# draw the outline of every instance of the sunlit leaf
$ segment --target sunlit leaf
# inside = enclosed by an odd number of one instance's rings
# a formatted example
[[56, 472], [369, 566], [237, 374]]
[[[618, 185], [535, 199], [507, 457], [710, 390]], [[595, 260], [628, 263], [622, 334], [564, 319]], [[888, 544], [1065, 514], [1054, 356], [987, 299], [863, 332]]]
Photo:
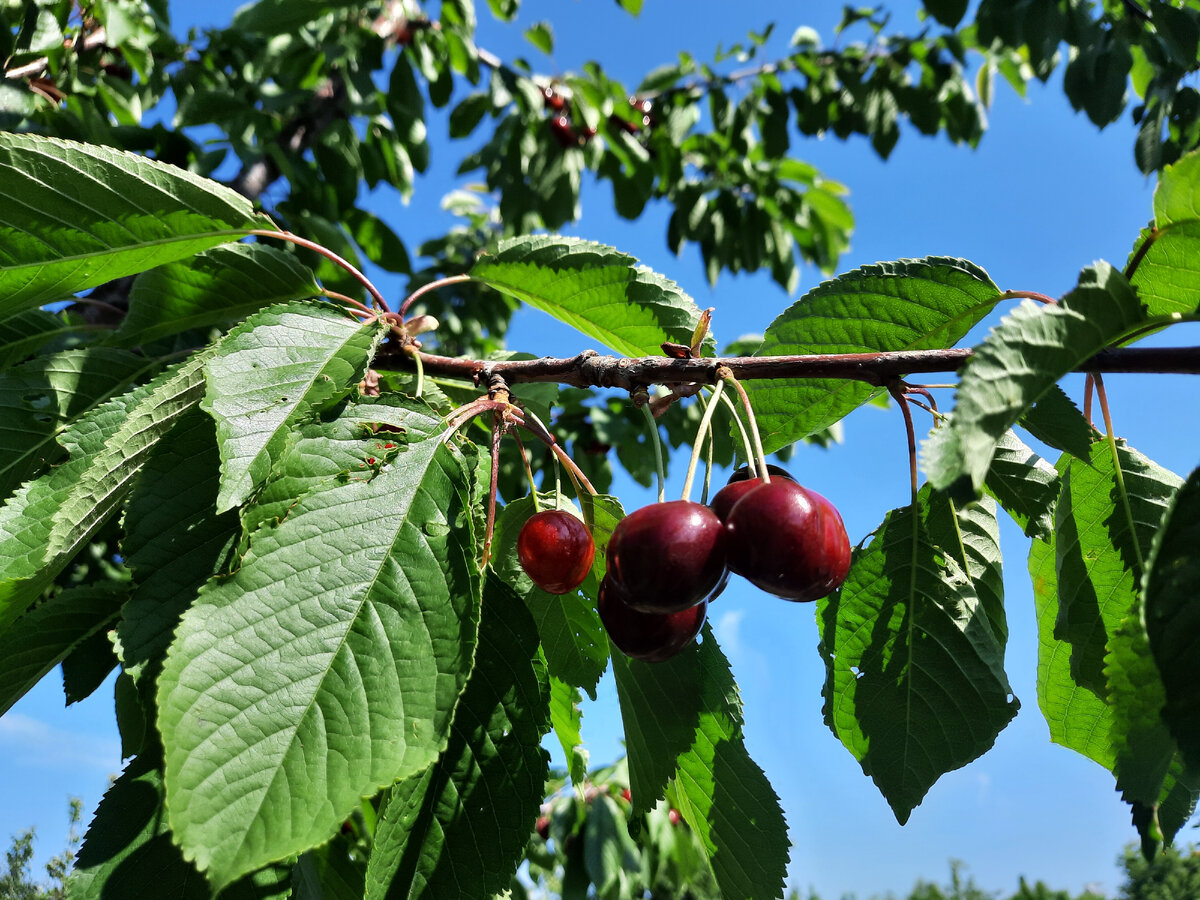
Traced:
[[455, 712], [448, 746], [433, 767], [390, 788], [376, 826], [367, 877], [367, 894], [393, 897], [489, 897], [506, 887], [516, 870], [538, 813], [548, 768], [548, 755], [539, 745], [550, 724], [547, 709], [550, 685], [537, 651], [538, 639], [534, 624], [518, 597], [494, 576], [487, 580], [474, 670]]
[[254, 212], [250, 201], [228, 188], [177, 167], [111, 148], [25, 134], [0, 133], [0, 298], [0, 314], [11, 315], [130, 274], [140, 272], [240, 237], [252, 228], [275, 228], [268, 218]]
[[[557, 236], [530, 236], [503, 240], [495, 250], [480, 257], [470, 271], [473, 278], [525, 302], [557, 318], [618, 353], [627, 356], [662, 355], [661, 344], [667, 341], [689, 345], [701, 312], [693, 300], [674, 283], [644, 267], [633, 258], [607, 246], [573, 238]], [[705, 342], [711, 353], [711, 338]]]
[[[862, 267], [819, 285], [785, 310], [770, 324], [756, 356], [859, 353], [951, 347], [991, 310], [1001, 294], [984, 271], [966, 260], [932, 257], [920, 260], [905, 260]], [[826, 428], [882, 390], [854, 380], [822, 379], [760, 379], [745, 384], [762, 430], [767, 453]]]
[[382, 334], [380, 323], [360, 323], [328, 304], [300, 302], [270, 308], [251, 317], [223, 338], [206, 368], [207, 388], [203, 406], [217, 422], [222, 464], [222, 485], [217, 504], [220, 512], [242, 504], [266, 479], [273, 463], [285, 449], [291, 427], [339, 401], [363, 378], [371, 352]]
[[[185, 852], [218, 888], [265, 864], [324, 842], [365, 795], [427, 769], [445, 748], [454, 707], [473, 662], [480, 599], [465, 468], [460, 457], [436, 437], [412, 443], [378, 471], [307, 493], [276, 528], [260, 529], [234, 575], [206, 586], [183, 617], [159, 679], [159, 728], [166, 746], [166, 783], [172, 830]], [[271, 660], [269, 678], [262, 680], [264, 660]]]
[[320, 290], [310, 271], [293, 255], [263, 244], [235, 244], [210, 249], [184, 262], [170, 263], [139, 275], [131, 288], [129, 311], [113, 339], [121, 347], [145, 344], [163, 337], [194, 329], [231, 324], [248, 315], [273, 304], [315, 296]]
[[826, 663], [825, 718], [830, 727], [875, 782], [902, 824], [940, 775], [965, 765], [988, 750], [1018, 709], [1003, 668], [1003, 645], [973, 584], [957, 558], [932, 542], [925, 521], [932, 504], [948, 502], [925, 487], [918, 496], [920, 505], [891, 511], [863, 549], [856, 551], [849, 576], [839, 592], [818, 604], [821, 654]]
[[1004, 319], [978, 348], [964, 369], [956, 394], [955, 414], [947, 427], [938, 428], [923, 446], [924, 467], [932, 483], [938, 488], [951, 490], [956, 497], [973, 498], [981, 489], [998, 442], [1019, 417], [1068, 372], [1095, 353], [1134, 329], [1145, 317], [1141, 303], [1123, 276], [1106, 263], [1100, 262], [1083, 270], [1077, 287], [1056, 304], [1042, 305], [1026, 300]]

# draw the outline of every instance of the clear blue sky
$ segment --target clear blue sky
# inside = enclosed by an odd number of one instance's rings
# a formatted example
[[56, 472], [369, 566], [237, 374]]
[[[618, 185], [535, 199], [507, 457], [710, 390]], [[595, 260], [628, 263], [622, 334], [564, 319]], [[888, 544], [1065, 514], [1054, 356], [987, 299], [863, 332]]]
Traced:
[[[1089, 883], [1114, 893], [1120, 878], [1114, 859], [1134, 833], [1107, 771], [1050, 741], [1034, 692], [1036, 632], [1025, 560], [1029, 542], [1002, 517], [1010, 639], [1007, 670], [1023, 709], [984, 758], [941, 779], [902, 829], [881, 796], [822, 722], [820, 690], [823, 678], [812, 607], [773, 600], [735, 579], [710, 613], [746, 700], [747, 743], [782, 799], [793, 839], [791, 882], [826, 899], [907, 890], [917, 878], [945, 879], [948, 859], [960, 858], [983, 888], [1011, 893], [1021, 874], [1076, 893]], [[1153, 182], [1138, 174], [1132, 160], [1133, 130], [1127, 117], [1102, 133], [1068, 108], [1057, 75], [1045, 89], [1032, 85], [1027, 103], [998, 81], [988, 132], [975, 152], [906, 130], [890, 161], [881, 163], [865, 142], [792, 138], [792, 152], [848, 186], [858, 229], [838, 271], [881, 260], [930, 255], [964, 256], [986, 268], [1000, 287], [1060, 294], [1072, 286], [1080, 268], [1099, 258], [1122, 264], [1139, 229], [1150, 217]], [[609, 0], [526, 2], [516, 27], [497, 26], [481, 9], [480, 43], [507, 59], [524, 54], [541, 70], [576, 69], [592, 58], [629, 84], [685, 48], [701, 59], [775, 20], [777, 49], [799, 24], [815, 25], [827, 41], [841, 9], [837, 4], [649, 0], [640, 19], [631, 18]], [[81, 796], [89, 813], [120, 763], [108, 684], [89, 701], [64, 711], [55, 674], [0, 720], [0, 836], [37, 825], [42, 859], [59, 850], [68, 795]], [[909, 497], [903, 427], [898, 411], [870, 408], [845, 420], [845, 444], [826, 451], [802, 447], [789, 465], [800, 481], [832, 499], [856, 542]], [[665, 247], [666, 210], [652, 208], [635, 224], [613, 215], [609, 187], [586, 185], [583, 220], [570, 233], [618, 246], [679, 283], [702, 307], [715, 306], [718, 341], [762, 330], [791, 300], [764, 276], [724, 276], [710, 291], [696, 250], [675, 258]], [[1182, 475], [1196, 466], [1200, 434], [1192, 382], [1183, 377], [1110, 376], [1108, 384], [1117, 430], [1142, 452]], [[430, 122], [435, 166], [408, 207], [379, 192], [371, 202], [412, 246], [445, 226], [437, 204], [468, 144], [448, 145], [444, 115]], [[539, 354], [570, 355], [586, 343], [534, 310], [517, 314], [509, 346]], [[584, 731], [595, 763], [619, 754], [620, 721], [609, 679], [597, 704], [586, 709]], [[227, 21], [235, 3], [171, 3], [178, 29]], [[557, 43], [553, 64], [521, 39], [520, 28], [540, 19], [552, 21]], [[629, 510], [653, 500], [651, 494], [622, 478], [614, 487]], [[894, 3], [894, 28], [916, 30], [912, 3]], [[678, 462], [668, 492], [679, 496], [683, 465]], [[1191, 326], [1165, 339], [1177, 344], [1196, 337]], [[814, 287], [821, 275], [806, 268], [800, 290]], [[394, 295], [400, 285], [381, 279]]]

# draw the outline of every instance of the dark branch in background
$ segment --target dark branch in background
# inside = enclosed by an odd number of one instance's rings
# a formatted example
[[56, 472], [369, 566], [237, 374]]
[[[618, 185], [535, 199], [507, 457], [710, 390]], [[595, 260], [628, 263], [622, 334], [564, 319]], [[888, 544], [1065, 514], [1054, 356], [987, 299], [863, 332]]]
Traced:
[[[322, 132], [335, 121], [346, 116], [347, 93], [344, 81], [340, 74], [335, 73], [315, 92], [303, 111], [287, 123], [274, 142], [289, 155], [299, 156], [311, 147]], [[282, 174], [273, 158], [265, 152], [259, 159], [246, 165], [229, 184], [231, 188], [251, 200], [257, 200]]]
[[[486, 361], [421, 354], [425, 374], [447, 376], [486, 384], [490, 376], [501, 376], [509, 383], [551, 382], [578, 387], [602, 387], [629, 390], [652, 384], [672, 385], [716, 382], [718, 368], [727, 366], [737, 379], [822, 378], [855, 380], [882, 387], [893, 380], [913, 373], [958, 371], [973, 356], [970, 349], [935, 350], [829, 355], [679, 359], [660, 357], [624, 358], [602, 356], [591, 349], [571, 358], [545, 358], [522, 361]], [[1081, 372], [1163, 373], [1200, 374], [1200, 347], [1122, 348], [1100, 352], [1073, 370]], [[414, 367], [405, 352], [385, 347], [374, 362], [377, 368], [409, 369]]]

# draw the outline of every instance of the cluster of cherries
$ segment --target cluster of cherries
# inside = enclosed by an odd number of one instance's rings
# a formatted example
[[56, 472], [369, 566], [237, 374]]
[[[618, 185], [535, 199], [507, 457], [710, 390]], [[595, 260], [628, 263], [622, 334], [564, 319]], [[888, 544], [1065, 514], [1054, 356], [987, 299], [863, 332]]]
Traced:
[[[600, 586], [597, 610], [611, 641], [626, 655], [651, 662], [669, 659], [691, 643], [703, 625], [708, 605], [724, 588], [730, 572], [739, 574], [764, 591], [792, 601], [815, 601], [840, 587], [850, 567], [850, 545], [840, 513], [822, 495], [798, 485], [786, 471], [770, 465], [771, 480], [751, 478], [746, 468], [737, 471], [707, 506], [686, 500], [657, 503], [634, 511], [615, 527], [606, 551], [607, 570]], [[529, 518], [518, 537], [518, 558], [534, 584], [559, 595], [576, 589], [592, 566], [595, 549], [586, 525], [571, 513], [548, 509]]]
[[[559, 145], [564, 148], [580, 146], [595, 137], [597, 133], [596, 129], [590, 126], [585, 126], [577, 131], [571, 121], [566, 99], [550, 85], [542, 89], [546, 108], [553, 114], [549, 120], [549, 128]], [[614, 113], [608, 117], [612, 125], [636, 137], [643, 129], [651, 130], [657, 122], [652, 114], [653, 101], [631, 95], [628, 101], [636, 117], [641, 119], [640, 125], [635, 122]]]

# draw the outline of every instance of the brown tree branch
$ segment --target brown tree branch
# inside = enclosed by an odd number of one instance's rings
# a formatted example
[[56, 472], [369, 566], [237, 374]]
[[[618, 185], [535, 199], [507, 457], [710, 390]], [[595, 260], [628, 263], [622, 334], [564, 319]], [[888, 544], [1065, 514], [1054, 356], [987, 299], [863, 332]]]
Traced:
[[[822, 378], [856, 380], [883, 387], [893, 380], [913, 373], [958, 371], [971, 357], [971, 349], [935, 350], [826, 355], [684, 359], [660, 357], [626, 358], [602, 356], [591, 349], [571, 358], [545, 358], [522, 361], [487, 361], [420, 354], [426, 375], [441, 375], [486, 383], [493, 376], [501, 376], [509, 383], [552, 382], [578, 387], [604, 387], [628, 390], [652, 384], [715, 384], [719, 367], [726, 366], [739, 380], [771, 378]], [[1163, 373], [1200, 374], [1200, 347], [1120, 348], [1100, 352], [1074, 370], [1083, 372]], [[374, 364], [380, 368], [406, 369], [414, 366], [406, 353], [385, 346]]]

